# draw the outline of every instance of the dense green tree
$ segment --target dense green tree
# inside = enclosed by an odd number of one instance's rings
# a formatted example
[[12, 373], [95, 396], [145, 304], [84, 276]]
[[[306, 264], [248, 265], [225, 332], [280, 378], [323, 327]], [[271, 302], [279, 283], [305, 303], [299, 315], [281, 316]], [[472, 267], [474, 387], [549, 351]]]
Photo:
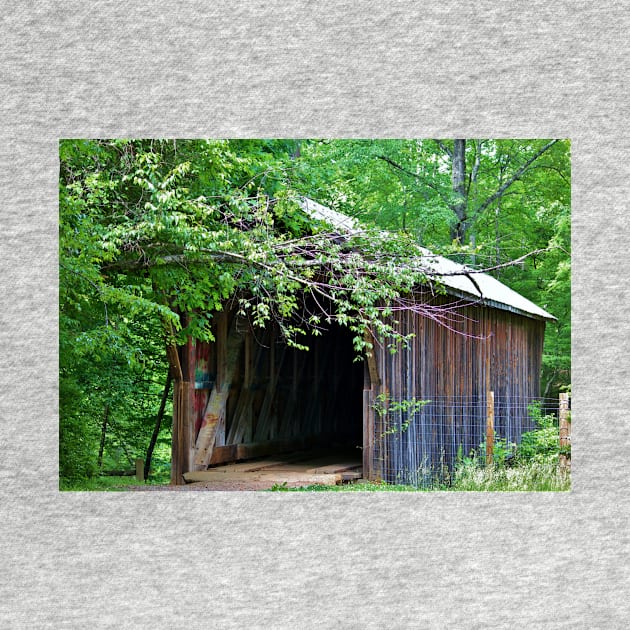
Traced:
[[[357, 351], [363, 351], [367, 328], [400, 341], [383, 321], [382, 303], [402, 300], [411, 285], [427, 279], [427, 270], [417, 267], [417, 243], [448, 251], [454, 249], [470, 263], [495, 268], [494, 274], [558, 316], [558, 324], [549, 328], [544, 367], [548, 393], [569, 381], [570, 297], [570, 174], [567, 142], [536, 140], [375, 140], [66, 140], [60, 146], [60, 474], [67, 477], [95, 474], [99, 468], [128, 467], [135, 457], [144, 456], [152, 434], [168, 367], [165, 346], [189, 336], [211, 339], [211, 314], [230, 298], [255, 325], [275, 319], [290, 343], [299, 346], [307, 327], [316, 331], [334, 319], [354, 331]], [[307, 220], [295, 201], [301, 193], [353, 216], [375, 229], [354, 236], [350, 242], [333, 238], [328, 226]], [[502, 267], [503, 263], [539, 249], [519, 267]], [[306, 313], [302, 307], [305, 296], [320, 307]], [[180, 313], [192, 315], [183, 322]]]
[[[547, 395], [570, 383], [570, 147], [567, 140], [499, 140], [487, 139], [453, 140], [424, 139], [420, 140], [331, 140], [312, 141], [301, 147], [301, 168], [296, 170], [296, 187], [315, 191], [322, 201], [342, 211], [387, 229], [408, 232], [420, 243], [478, 268], [484, 268], [535, 302], [544, 306], [558, 318], [558, 322], [547, 327], [543, 380]], [[509, 263], [524, 257], [523, 262], [515, 267]]]
[[[380, 318], [381, 304], [399, 298], [425, 275], [413, 266], [413, 244], [379, 234], [357, 236], [362, 256], [343, 240], [331, 238], [328, 227], [306, 219], [288, 185], [296, 154], [296, 143], [264, 141], [114, 141], [63, 141], [60, 147], [60, 366], [61, 390], [60, 456], [62, 475], [91, 474], [110, 460], [131, 462], [151, 436], [151, 422], [166, 368], [164, 341], [171, 345], [188, 337], [211, 339], [211, 313], [221, 309], [225, 300], [232, 299], [256, 326], [275, 320], [291, 344], [298, 346], [307, 328], [317, 331], [334, 320], [353, 329], [358, 351], [365, 347], [365, 331], [370, 328], [396, 339], [394, 331]], [[319, 308], [303, 311], [305, 294]]]

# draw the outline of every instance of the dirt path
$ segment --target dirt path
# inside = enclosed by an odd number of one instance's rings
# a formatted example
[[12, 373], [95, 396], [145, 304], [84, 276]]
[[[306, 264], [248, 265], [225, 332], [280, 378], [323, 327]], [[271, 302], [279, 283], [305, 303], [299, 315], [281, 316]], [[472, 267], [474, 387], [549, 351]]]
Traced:
[[[128, 491], [260, 491], [269, 490], [274, 484], [274, 482], [259, 480], [254, 480], [246, 482], [225, 480], [226, 481], [200, 482], [192, 483], [181, 486], [168, 485], [160, 486], [153, 485], [137, 486], [128, 486]], [[308, 485], [300, 482], [287, 482], [286, 487], [298, 487]]]

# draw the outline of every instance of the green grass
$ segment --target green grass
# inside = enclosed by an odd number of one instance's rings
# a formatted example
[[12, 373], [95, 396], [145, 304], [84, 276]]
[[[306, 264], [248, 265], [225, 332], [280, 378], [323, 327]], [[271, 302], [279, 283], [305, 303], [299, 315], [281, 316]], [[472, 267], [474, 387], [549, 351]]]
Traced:
[[[275, 484], [270, 491], [311, 492], [413, 492], [450, 491], [519, 492], [543, 491], [548, 492], [561, 492], [570, 491], [571, 485], [570, 474], [560, 475], [556, 461], [551, 460], [526, 462], [513, 467], [499, 465], [491, 467], [483, 467], [469, 460], [458, 467], [450, 484], [438, 483], [428, 487], [417, 488], [413, 486], [378, 482], [363, 482], [333, 486], [320, 484], [301, 487], [289, 487], [285, 484]], [[132, 477], [99, 476], [87, 479], [60, 479], [59, 487], [60, 491], [125, 491], [129, 487], [143, 484]], [[168, 469], [160, 471], [145, 483], [149, 485], [167, 485], [169, 481]]]
[[460, 466], [454, 475], [451, 484], [437, 483], [431, 486], [417, 488], [413, 486], [381, 483], [376, 482], [349, 484], [335, 486], [325, 485], [313, 485], [291, 489], [284, 484], [276, 484], [270, 491], [315, 492], [424, 492], [441, 491], [458, 492], [462, 491], [507, 492], [561, 492], [570, 491], [571, 487], [570, 474], [560, 475], [556, 462], [529, 462], [513, 467], [500, 466], [482, 467], [471, 464]]
[[571, 487], [570, 474], [559, 474], [557, 462], [540, 462], [535, 461], [513, 467], [495, 466], [484, 468], [463, 465], [455, 473], [452, 485], [446, 489], [454, 491], [488, 491], [515, 492], [548, 491], [557, 492], [570, 491]]
[[125, 491], [129, 486], [148, 485], [167, 485], [170, 481], [169, 476], [160, 475], [158, 476], [152, 476], [150, 480], [143, 482], [138, 481], [135, 476], [99, 476], [90, 478], [74, 479], [66, 479], [60, 478], [59, 487], [59, 491]]

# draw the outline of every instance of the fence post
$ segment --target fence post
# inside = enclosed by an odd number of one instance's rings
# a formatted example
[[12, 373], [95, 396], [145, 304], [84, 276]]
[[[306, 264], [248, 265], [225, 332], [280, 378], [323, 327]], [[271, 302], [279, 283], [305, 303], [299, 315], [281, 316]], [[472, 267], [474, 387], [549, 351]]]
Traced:
[[486, 465], [489, 466], [493, 464], [494, 436], [494, 391], [487, 391], [487, 403], [486, 426]]
[[559, 442], [560, 446], [559, 467], [562, 474], [566, 473], [567, 467], [567, 458], [566, 451], [569, 444], [569, 393], [560, 393], [559, 398]]
[[136, 479], [139, 481], [144, 481], [144, 461], [142, 458], [138, 458], [135, 460], [136, 468]]

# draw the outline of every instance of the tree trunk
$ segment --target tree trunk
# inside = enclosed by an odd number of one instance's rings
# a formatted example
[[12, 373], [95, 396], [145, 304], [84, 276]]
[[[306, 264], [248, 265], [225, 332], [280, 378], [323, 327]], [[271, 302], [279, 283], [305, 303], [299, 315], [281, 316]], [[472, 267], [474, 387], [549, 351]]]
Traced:
[[165, 409], [172, 381], [172, 375], [170, 369], [168, 370], [167, 376], [165, 385], [153, 433], [147, 450], [144, 467], [144, 476], [145, 480], [148, 479], [152, 456], [155, 445], [156, 444], [164, 414]]
[[451, 207], [456, 217], [456, 223], [451, 229], [451, 238], [463, 245], [466, 237], [467, 202], [465, 186], [466, 170], [465, 156], [466, 144], [466, 139], [454, 139], [452, 162], [452, 180], [453, 200]]
[[107, 427], [110, 405], [106, 404], [104, 411], [103, 420], [101, 428], [101, 436], [98, 455], [97, 462], [98, 469], [102, 469], [103, 456]]

